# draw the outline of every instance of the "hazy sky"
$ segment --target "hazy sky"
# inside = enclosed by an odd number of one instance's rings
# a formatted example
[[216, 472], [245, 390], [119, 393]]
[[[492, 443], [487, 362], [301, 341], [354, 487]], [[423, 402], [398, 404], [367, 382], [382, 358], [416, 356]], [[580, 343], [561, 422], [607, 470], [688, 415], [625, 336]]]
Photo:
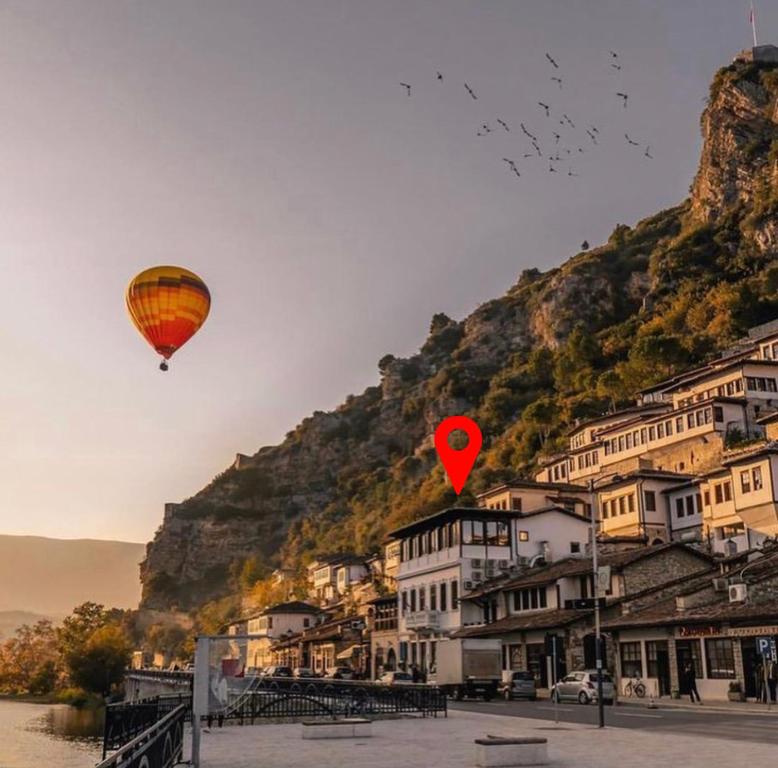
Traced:
[[[384, 353], [412, 354], [424, 340], [432, 313], [443, 311], [459, 319], [482, 301], [504, 293], [523, 268], [555, 266], [576, 251], [583, 238], [596, 245], [620, 222], [631, 223], [685, 197], [700, 149], [698, 119], [712, 74], [750, 41], [747, 2], [734, 0], [481, 0], [133, 1], [0, 1], [0, 346], [0, 532], [148, 540], [161, 520], [163, 502], [181, 500], [198, 490], [240, 453], [276, 442], [311, 410], [330, 408], [378, 379], [376, 363]], [[157, 263], [183, 264], [200, 274], [213, 291], [212, 315], [199, 335], [175, 357], [169, 374], [158, 372], [156, 356], [127, 321], [122, 293], [137, 271]], [[531, 147], [517, 129], [522, 120], [550, 152], [557, 123], [543, 116], [538, 100], [570, 116], [578, 128], [561, 131], [574, 159], [550, 174], [547, 160], [521, 158]], [[778, 40], [778, 8], [757, 3], [761, 38]], [[479, 125], [505, 119], [514, 130], [476, 137]], [[596, 149], [580, 128], [592, 122], [602, 133]], [[522, 179], [509, 173], [502, 156], [519, 158]], [[619, 51], [623, 71], [611, 69], [608, 49]], [[630, 93], [629, 108], [623, 109], [615, 91]], [[559, 62], [558, 72], [544, 59], [546, 50]], [[464, 91], [465, 80], [477, 91], [477, 102]], [[627, 146], [625, 130], [642, 148]], [[414, 86], [408, 99], [400, 82]], [[647, 142], [655, 160], [642, 156]]]

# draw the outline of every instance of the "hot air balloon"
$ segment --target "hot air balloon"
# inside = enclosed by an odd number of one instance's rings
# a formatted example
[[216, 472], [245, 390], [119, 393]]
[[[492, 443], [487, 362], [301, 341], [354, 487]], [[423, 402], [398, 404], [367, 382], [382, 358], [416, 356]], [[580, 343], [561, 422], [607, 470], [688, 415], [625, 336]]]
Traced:
[[126, 294], [126, 305], [132, 321], [141, 334], [164, 359], [160, 365], [160, 370], [167, 371], [169, 358], [195, 334], [207, 318], [210, 307], [210, 293], [205, 283], [194, 273], [184, 268], [172, 266], [156, 266], [143, 271], [130, 282]]

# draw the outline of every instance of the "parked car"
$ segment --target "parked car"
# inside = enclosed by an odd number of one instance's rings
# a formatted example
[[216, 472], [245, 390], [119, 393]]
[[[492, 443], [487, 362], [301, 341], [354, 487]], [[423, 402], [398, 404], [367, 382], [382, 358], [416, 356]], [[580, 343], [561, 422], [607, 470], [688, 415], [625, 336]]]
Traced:
[[388, 685], [402, 685], [413, 684], [413, 677], [410, 673], [402, 671], [388, 671], [379, 677], [378, 682]]
[[[587, 704], [597, 701], [598, 687], [596, 670], [583, 670], [569, 674], [556, 683], [551, 690], [551, 699], [558, 701], [576, 701], [581, 704]], [[602, 671], [603, 701], [608, 704], [612, 704], [614, 699], [614, 685], [613, 680], [609, 673]]]
[[508, 673], [507, 679], [504, 679], [500, 687], [500, 694], [507, 700], [523, 698], [533, 701], [537, 700], [537, 693], [535, 677], [532, 672], [526, 671], [513, 671]]
[[295, 667], [292, 672], [292, 676], [296, 678], [316, 678], [317, 676], [311, 668], [305, 667]]
[[263, 677], [292, 677], [292, 671], [290, 667], [286, 666], [271, 666], [266, 668], [263, 674]]
[[349, 680], [353, 680], [355, 677], [354, 671], [348, 667], [334, 667], [327, 670], [324, 677], [330, 679]]

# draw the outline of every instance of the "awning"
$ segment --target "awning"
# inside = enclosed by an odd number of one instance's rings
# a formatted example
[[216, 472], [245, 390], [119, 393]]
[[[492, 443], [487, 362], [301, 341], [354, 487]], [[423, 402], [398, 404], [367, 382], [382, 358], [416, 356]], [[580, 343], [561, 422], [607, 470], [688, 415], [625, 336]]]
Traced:
[[349, 659], [353, 656], [361, 651], [361, 647], [359, 644], [355, 644], [337, 654], [336, 659]]

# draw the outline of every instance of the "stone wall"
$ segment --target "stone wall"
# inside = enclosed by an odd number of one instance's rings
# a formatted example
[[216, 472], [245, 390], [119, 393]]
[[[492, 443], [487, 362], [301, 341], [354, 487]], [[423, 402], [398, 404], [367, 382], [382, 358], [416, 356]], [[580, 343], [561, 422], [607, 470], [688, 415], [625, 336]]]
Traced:
[[637, 593], [662, 584], [700, 571], [705, 567], [706, 561], [701, 557], [686, 549], [679, 547], [672, 547], [651, 557], [640, 560], [625, 567], [622, 576], [625, 594]]

